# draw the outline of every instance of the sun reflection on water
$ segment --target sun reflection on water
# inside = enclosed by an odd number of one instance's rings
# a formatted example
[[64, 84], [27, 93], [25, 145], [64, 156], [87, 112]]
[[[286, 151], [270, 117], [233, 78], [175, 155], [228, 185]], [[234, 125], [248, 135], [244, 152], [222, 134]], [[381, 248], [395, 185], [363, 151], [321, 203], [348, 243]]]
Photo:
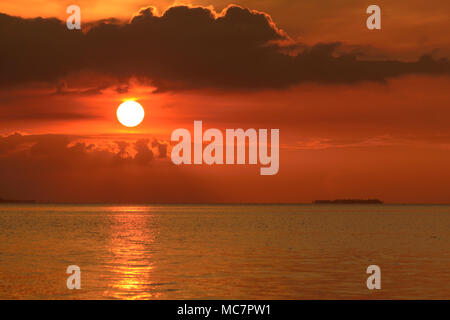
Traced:
[[155, 218], [151, 213], [152, 207], [126, 206], [110, 207], [111, 212], [115, 212], [111, 216], [111, 227], [110, 234], [109, 249], [111, 260], [106, 263], [108, 268], [107, 276], [111, 278], [108, 290], [104, 292], [104, 295], [110, 298], [121, 299], [143, 299], [158, 298], [160, 294], [156, 291], [158, 284], [153, 277], [156, 266], [152, 258], [155, 247], [155, 240], [156, 232]]

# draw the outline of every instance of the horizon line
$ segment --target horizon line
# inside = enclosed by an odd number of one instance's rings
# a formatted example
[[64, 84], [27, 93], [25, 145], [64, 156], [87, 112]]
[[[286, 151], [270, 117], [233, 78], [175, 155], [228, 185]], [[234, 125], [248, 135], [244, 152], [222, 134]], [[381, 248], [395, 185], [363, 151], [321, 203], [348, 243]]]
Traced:
[[450, 203], [432, 202], [433, 203], [419, 202], [400, 202], [366, 203], [323, 203], [325, 204], [318, 203], [314, 203], [314, 200], [310, 202], [132, 202], [134, 201], [127, 202], [87, 201], [81, 201], [77, 202], [67, 201], [27, 201], [17, 200], [9, 202], [8, 201], [0, 202], [0, 205], [10, 205], [14, 204], [21, 205], [95, 205], [171, 205], [209, 205], [240, 206], [238, 205], [247, 206], [274, 206], [278, 205], [283, 206], [308, 205], [319, 206], [355, 206], [362, 205], [371, 206], [394, 205], [450, 205]]

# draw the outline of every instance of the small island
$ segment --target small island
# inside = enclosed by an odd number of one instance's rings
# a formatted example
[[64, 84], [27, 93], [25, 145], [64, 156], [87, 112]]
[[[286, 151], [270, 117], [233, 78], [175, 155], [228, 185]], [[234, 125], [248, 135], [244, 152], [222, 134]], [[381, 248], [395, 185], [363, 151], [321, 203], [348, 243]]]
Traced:
[[336, 199], [334, 200], [317, 200], [313, 201], [313, 204], [383, 204], [382, 200], [376, 199]]

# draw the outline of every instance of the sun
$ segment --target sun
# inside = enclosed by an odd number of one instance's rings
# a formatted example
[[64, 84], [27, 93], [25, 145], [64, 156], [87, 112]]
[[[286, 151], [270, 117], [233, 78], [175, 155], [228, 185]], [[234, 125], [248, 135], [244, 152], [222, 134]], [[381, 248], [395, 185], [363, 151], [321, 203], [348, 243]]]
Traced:
[[137, 102], [132, 100], [128, 100], [119, 105], [117, 112], [117, 118], [121, 124], [127, 127], [135, 127], [143, 121], [145, 113], [143, 107]]

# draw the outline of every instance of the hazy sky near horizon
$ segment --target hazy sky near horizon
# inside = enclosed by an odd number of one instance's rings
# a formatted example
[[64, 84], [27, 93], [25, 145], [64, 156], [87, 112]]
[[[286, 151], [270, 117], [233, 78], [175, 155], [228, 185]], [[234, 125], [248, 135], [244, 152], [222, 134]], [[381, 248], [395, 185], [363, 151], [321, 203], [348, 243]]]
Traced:
[[[315, 199], [338, 198], [380, 198], [386, 202], [450, 203], [450, 94], [450, 44], [448, 40], [450, 1], [377, 1], [382, 13], [382, 30], [372, 32], [365, 27], [367, 3], [359, 1], [293, 1], [289, 0], [233, 1], [243, 7], [229, 7], [226, 1], [192, 1], [193, 7], [174, 6], [173, 1], [78, 1], [82, 14], [82, 33], [65, 29], [67, 1], [15, 0], [0, 3], [0, 143], [0, 198], [34, 199], [43, 201], [92, 202], [309, 202]], [[274, 176], [259, 176], [259, 166], [174, 166], [170, 160], [170, 133], [177, 128], [193, 129], [193, 120], [202, 120], [205, 128], [280, 128], [280, 172]], [[117, 120], [114, 112], [123, 99], [136, 98], [145, 108], [146, 116], [142, 124], [134, 129], [125, 128]], [[99, 23], [112, 16], [118, 20]]]

